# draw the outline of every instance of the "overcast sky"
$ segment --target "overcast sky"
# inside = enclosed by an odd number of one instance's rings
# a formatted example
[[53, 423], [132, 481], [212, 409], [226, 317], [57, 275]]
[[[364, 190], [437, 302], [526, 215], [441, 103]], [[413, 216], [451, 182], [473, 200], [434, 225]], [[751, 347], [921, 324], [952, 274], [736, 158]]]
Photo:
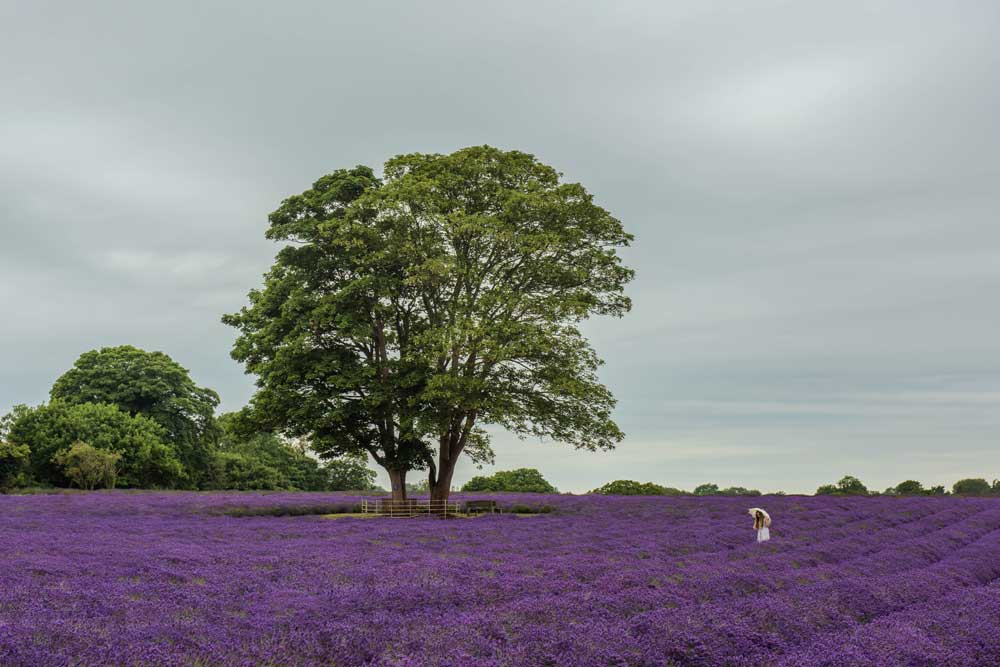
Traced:
[[[252, 381], [228, 355], [235, 336], [218, 318], [242, 306], [278, 250], [263, 237], [268, 212], [330, 170], [364, 163], [378, 169], [387, 158], [405, 152], [444, 152], [483, 143], [529, 152], [587, 187], [637, 238], [626, 259], [637, 270], [631, 314], [584, 327], [605, 363], [601, 375], [618, 398], [617, 419], [628, 437], [613, 454], [579, 453], [563, 445], [496, 436], [497, 468], [536, 467], [561, 490], [583, 491], [620, 477], [690, 488], [704, 481], [802, 493], [850, 472], [878, 490], [908, 477], [948, 485], [962, 476], [1000, 477], [1000, 44], [1000, 4], [989, 2], [479, 2], [12, 2], [0, 2], [0, 414], [16, 403], [43, 403], [54, 379], [88, 349], [121, 343], [166, 352], [222, 396], [224, 410], [241, 408], [252, 394]], [[478, 472], [467, 462], [456, 474], [458, 484]]]

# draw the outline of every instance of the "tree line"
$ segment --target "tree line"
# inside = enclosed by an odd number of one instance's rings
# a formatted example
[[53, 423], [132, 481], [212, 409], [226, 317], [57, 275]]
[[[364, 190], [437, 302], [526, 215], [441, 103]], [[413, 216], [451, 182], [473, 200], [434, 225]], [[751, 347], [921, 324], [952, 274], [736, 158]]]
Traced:
[[21, 486], [104, 488], [286, 490], [364, 490], [374, 488], [375, 474], [359, 456], [334, 457], [322, 460], [312, 454], [307, 444], [257, 429], [244, 412], [215, 415], [220, 399], [215, 391], [195, 385], [187, 370], [162, 352], [148, 352], [128, 345], [91, 351], [81, 355], [72, 368], [55, 381], [47, 403], [32, 407], [20, 404], [0, 420], [0, 489]]
[[947, 495], [960, 495], [979, 496], [1000, 495], [1000, 480], [994, 479], [991, 484], [984, 478], [967, 478], [956, 481], [949, 491], [944, 485], [925, 487], [920, 481], [909, 479], [887, 488], [881, 493], [870, 490], [856, 477], [847, 475], [834, 484], [826, 484], [817, 488], [816, 495], [885, 495], [908, 496], [930, 495], [934, 496]]

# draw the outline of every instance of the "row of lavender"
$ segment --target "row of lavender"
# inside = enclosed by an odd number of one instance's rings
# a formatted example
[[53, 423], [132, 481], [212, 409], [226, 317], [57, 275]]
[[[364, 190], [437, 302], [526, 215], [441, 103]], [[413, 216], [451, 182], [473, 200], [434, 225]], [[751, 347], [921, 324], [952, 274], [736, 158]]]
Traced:
[[0, 497], [0, 665], [157, 664], [169, 665], [590, 666], [894, 666], [987, 667], [1000, 664], [1000, 507], [996, 499], [773, 497], [758, 500], [775, 517], [772, 542], [757, 546], [741, 498], [639, 498], [586, 496], [501, 496], [501, 503], [551, 504], [557, 513], [528, 517], [503, 516], [464, 520], [325, 519], [320, 517], [226, 516], [231, 508], [320, 507], [361, 500], [335, 494], [112, 494]]

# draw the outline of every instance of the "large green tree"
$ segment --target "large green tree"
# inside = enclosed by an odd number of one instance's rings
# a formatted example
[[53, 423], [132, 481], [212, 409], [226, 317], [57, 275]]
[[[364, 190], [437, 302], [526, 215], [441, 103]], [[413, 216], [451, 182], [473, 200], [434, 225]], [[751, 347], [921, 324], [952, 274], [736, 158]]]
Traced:
[[186, 369], [162, 352], [150, 352], [126, 345], [87, 352], [80, 356], [72, 368], [56, 380], [50, 398], [71, 404], [98, 403], [114, 404], [130, 415], [143, 415], [163, 426], [165, 440], [174, 447], [185, 469], [188, 486], [196, 486], [208, 467], [219, 433], [213, 414], [220, 398], [213, 390], [195, 385]]
[[223, 320], [241, 331], [232, 355], [259, 379], [252, 410], [264, 426], [309, 439], [325, 457], [366, 451], [389, 473], [394, 498], [404, 498], [407, 471], [426, 469], [433, 499], [447, 498], [456, 462], [463, 453], [476, 462], [493, 460], [484, 425], [494, 424], [522, 436], [540, 436], [590, 450], [611, 449], [623, 435], [610, 416], [615, 400], [595, 375], [601, 362], [577, 326], [591, 315], [621, 316], [631, 308], [623, 289], [633, 276], [616, 252], [633, 238], [580, 184], [562, 182], [559, 173], [525, 153], [481, 146], [448, 154], [408, 154], [387, 161], [381, 180], [367, 166], [337, 171], [318, 180], [311, 189], [285, 200], [271, 216], [267, 237], [284, 243], [261, 289], [250, 292], [250, 305]]

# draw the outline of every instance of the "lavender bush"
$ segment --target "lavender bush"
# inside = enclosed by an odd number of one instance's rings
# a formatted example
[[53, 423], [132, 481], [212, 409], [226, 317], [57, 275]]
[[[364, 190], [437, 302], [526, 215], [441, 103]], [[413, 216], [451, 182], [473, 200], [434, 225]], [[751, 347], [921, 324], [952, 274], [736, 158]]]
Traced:
[[[339, 494], [107, 493], [0, 497], [0, 665], [318, 665], [355, 666], [786, 667], [987, 667], [1000, 666], [1000, 500], [984, 498], [925, 498], [766, 497], [752, 499], [774, 516], [771, 542], [756, 545], [744, 498], [496, 495], [505, 507], [553, 505], [553, 513], [524, 517], [509, 514], [471, 519], [336, 519], [290, 515], [316, 511], [349, 511], [361, 498]], [[251, 515], [265, 511], [286, 516]]]

